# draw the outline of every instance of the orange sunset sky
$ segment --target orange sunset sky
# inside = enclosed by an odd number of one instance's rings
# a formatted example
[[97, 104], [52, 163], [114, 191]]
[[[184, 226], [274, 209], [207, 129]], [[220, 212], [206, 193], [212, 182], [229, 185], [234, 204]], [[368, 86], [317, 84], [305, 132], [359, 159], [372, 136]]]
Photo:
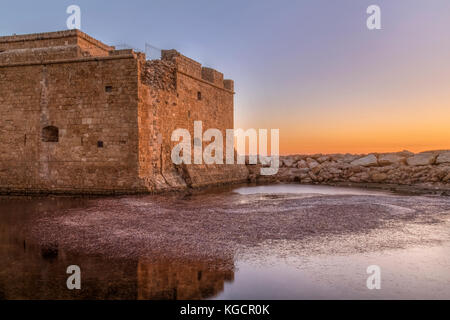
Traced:
[[305, 153], [361, 153], [409, 150], [414, 152], [450, 148], [450, 1], [407, 1], [377, 1], [382, 10], [382, 30], [371, 31], [366, 28], [364, 8], [370, 2], [362, 1], [357, 5], [345, 1], [329, 6], [318, 6], [330, 1], [319, 1], [314, 5], [305, 5], [301, 8], [322, 19], [307, 19], [306, 14], [300, 13], [301, 19], [295, 21], [291, 14], [284, 13], [293, 19], [280, 22], [286, 26], [295, 26], [296, 34], [268, 34], [267, 42], [274, 44], [276, 49], [284, 48], [281, 53], [266, 54], [266, 66], [251, 76], [251, 90], [242, 92], [244, 84], [236, 83], [236, 127], [251, 128], [280, 128], [280, 152], [284, 154]]

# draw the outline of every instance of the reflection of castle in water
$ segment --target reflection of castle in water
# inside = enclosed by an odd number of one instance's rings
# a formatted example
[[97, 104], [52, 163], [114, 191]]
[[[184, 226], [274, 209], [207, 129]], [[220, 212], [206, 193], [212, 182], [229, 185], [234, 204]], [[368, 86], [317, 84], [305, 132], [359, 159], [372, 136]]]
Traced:
[[212, 297], [221, 292], [224, 288], [224, 282], [234, 280], [234, 267], [232, 262], [221, 260], [217, 260], [212, 263], [204, 261], [191, 261], [188, 263], [180, 261], [175, 262], [147, 262], [144, 260], [140, 260], [137, 268], [138, 290], [138, 299], [155, 300], [163, 300], [172, 299], [185, 300], [204, 299]]
[[[202, 299], [212, 297], [223, 291], [225, 281], [232, 281], [234, 277], [234, 263], [232, 259], [218, 259], [214, 261], [202, 261], [158, 260], [154, 261], [138, 260], [109, 260], [99, 256], [78, 255], [66, 252], [55, 243], [44, 245], [38, 245], [27, 240], [26, 231], [23, 227], [31, 213], [39, 213], [52, 210], [60, 210], [84, 204], [81, 199], [57, 198], [56, 199], [4, 200], [0, 201], [0, 299], [192, 299]], [[82, 290], [68, 290], [66, 286], [67, 274], [67, 267], [73, 264], [79, 265], [81, 269]]]

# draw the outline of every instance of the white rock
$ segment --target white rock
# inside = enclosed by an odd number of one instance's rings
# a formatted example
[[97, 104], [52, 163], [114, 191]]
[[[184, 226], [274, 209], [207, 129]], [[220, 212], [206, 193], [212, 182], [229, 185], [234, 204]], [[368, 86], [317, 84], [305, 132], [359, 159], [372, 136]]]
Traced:
[[297, 163], [297, 167], [300, 168], [308, 168], [308, 166], [305, 160], [301, 160]]
[[434, 163], [436, 159], [436, 155], [432, 153], [420, 153], [406, 159], [408, 165], [411, 166], [423, 166], [430, 165]]
[[353, 161], [351, 163], [352, 166], [365, 166], [363, 167], [377, 166], [378, 164], [377, 158], [375, 155], [371, 154], [367, 156]]
[[320, 165], [319, 164], [316, 160], [315, 160], [311, 158], [307, 158], [306, 161], [310, 169], [312, 169]]
[[444, 152], [439, 154], [439, 155], [436, 160], [436, 164], [449, 163], [450, 163], [450, 151], [446, 151]]
[[350, 154], [346, 154], [342, 155], [343, 154], [337, 154], [339, 155], [334, 155], [332, 158], [333, 160], [338, 162], [341, 163], [350, 163], [355, 160], [359, 158], [359, 156]]
[[284, 158], [283, 161], [284, 165], [287, 167], [292, 167], [295, 161], [296, 160], [292, 157], [286, 157], [288, 158]]
[[320, 156], [322, 157], [318, 157], [316, 160], [320, 163], [326, 162], [326, 161], [330, 160], [330, 156]]
[[389, 153], [391, 154], [384, 154], [379, 156], [378, 159], [379, 164], [383, 166], [387, 166], [392, 164], [396, 164], [400, 163], [404, 161], [405, 157], [397, 154]]

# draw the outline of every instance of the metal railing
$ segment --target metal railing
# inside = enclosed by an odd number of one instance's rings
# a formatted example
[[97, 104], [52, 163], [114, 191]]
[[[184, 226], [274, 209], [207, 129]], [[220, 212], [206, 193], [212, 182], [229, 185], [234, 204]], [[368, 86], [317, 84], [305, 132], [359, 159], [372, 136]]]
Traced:
[[162, 59], [161, 58], [161, 53], [162, 49], [159, 48], [148, 43], [145, 43], [145, 49], [143, 50], [132, 46], [126, 43], [120, 43], [115, 45], [116, 50], [132, 49], [137, 52], [142, 52], [146, 54], [147, 61], [148, 60]]

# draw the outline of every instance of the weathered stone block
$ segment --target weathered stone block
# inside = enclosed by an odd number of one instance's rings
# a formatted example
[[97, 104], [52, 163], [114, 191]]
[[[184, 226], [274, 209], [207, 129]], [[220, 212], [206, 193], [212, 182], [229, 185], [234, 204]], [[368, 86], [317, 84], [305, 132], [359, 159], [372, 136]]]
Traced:
[[439, 154], [436, 160], [436, 164], [450, 163], [450, 151], [446, 151], [448, 152], [443, 152]]
[[388, 166], [394, 164], [400, 164], [404, 162], [405, 161], [405, 157], [397, 154], [393, 154], [392, 153], [388, 154], [385, 154], [379, 155], [378, 159], [378, 163], [382, 166]]
[[351, 163], [352, 166], [361, 166], [365, 167], [378, 166], [378, 161], [376, 156], [372, 154], [370, 155], [369, 155], [353, 161]]
[[410, 157], [406, 159], [408, 165], [411, 166], [423, 166], [430, 165], [434, 163], [436, 159], [436, 155], [433, 153], [421, 153]]

